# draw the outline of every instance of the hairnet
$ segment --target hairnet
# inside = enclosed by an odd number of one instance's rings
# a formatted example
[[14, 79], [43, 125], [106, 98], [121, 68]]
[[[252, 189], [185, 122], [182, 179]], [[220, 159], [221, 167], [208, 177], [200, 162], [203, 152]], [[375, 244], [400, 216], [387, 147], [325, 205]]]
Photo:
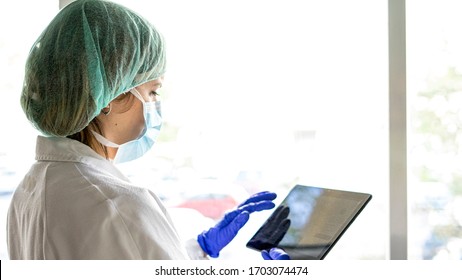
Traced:
[[27, 116], [34, 126], [46, 135], [61, 136], [71, 135], [84, 129], [94, 117], [116, 97], [132, 88], [148, 81], [156, 79], [165, 73], [165, 49], [162, 37], [150, 23], [132, 11], [120, 5], [111, 2], [98, 0], [76, 0], [61, 10], [42, 33], [32, 47], [26, 63], [25, 79], [21, 97], [21, 105]]

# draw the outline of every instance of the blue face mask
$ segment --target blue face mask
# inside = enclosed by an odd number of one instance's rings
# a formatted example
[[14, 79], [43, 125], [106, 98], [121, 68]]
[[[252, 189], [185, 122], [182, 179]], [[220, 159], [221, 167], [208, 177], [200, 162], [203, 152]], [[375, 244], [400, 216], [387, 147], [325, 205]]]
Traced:
[[130, 161], [140, 157], [150, 150], [159, 135], [162, 124], [160, 101], [149, 102], [145, 102], [139, 92], [135, 88], [129, 91], [143, 103], [143, 112], [145, 123], [145, 127], [140, 136], [136, 139], [119, 145], [110, 141], [101, 135], [93, 131], [92, 132], [96, 139], [102, 144], [109, 147], [118, 148], [115, 158], [113, 160], [114, 163], [121, 163]]

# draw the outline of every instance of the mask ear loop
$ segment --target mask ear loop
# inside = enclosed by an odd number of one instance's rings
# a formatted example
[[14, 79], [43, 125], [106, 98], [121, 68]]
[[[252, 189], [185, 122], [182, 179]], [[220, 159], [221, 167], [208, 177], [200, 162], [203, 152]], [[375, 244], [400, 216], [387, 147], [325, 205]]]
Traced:
[[147, 102], [142, 98], [142, 97], [140, 93], [135, 89], [137, 88], [134, 88], [129, 91], [143, 103]]
[[97, 140], [99, 142], [103, 145], [109, 147], [115, 148], [119, 148], [121, 146], [110, 141], [98, 133], [92, 130], [90, 130], [91, 132]]

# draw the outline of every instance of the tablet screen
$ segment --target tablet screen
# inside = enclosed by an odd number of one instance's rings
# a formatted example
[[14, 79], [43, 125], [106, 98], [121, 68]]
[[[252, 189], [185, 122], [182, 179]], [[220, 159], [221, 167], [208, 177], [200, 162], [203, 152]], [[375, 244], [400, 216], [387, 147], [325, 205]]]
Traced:
[[253, 249], [262, 250], [277, 247], [284, 249], [292, 259], [323, 259], [345, 231], [370, 200], [372, 196], [369, 194], [298, 185], [297, 184], [289, 193], [280, 205], [251, 239], [246, 246]]

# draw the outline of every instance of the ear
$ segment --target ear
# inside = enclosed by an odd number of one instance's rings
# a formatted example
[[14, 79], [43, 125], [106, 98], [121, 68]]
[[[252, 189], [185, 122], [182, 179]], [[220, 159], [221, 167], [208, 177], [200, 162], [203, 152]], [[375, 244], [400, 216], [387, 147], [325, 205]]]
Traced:
[[101, 110], [101, 113], [105, 115], [105, 116], [109, 115], [112, 109], [112, 106], [110, 102], [108, 105], [109, 106], [107, 106]]

